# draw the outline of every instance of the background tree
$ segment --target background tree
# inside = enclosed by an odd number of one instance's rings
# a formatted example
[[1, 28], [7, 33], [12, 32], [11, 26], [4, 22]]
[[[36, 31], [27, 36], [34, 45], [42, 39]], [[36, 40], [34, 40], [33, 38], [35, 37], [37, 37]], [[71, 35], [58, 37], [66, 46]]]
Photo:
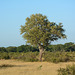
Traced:
[[6, 51], [9, 52], [17, 52], [17, 47], [14, 47], [10, 46], [6, 48]]
[[65, 43], [64, 46], [65, 51], [69, 51], [67, 52], [71, 51], [75, 51], [74, 45], [75, 46], [73, 42], [68, 42], [70, 43]]
[[33, 52], [38, 51], [38, 48], [30, 46], [31, 45], [22, 45], [17, 47], [17, 52], [31, 52], [29, 51]]
[[0, 47], [0, 52], [7, 52], [6, 48], [2, 47]]
[[62, 23], [57, 24], [53, 22], [51, 22], [46, 18], [48, 17], [41, 15], [43, 14], [32, 14], [31, 16], [26, 18], [26, 22], [24, 26], [22, 24], [21, 27], [20, 31], [21, 29], [21, 34], [23, 34], [23, 38], [28, 41], [26, 42], [29, 43], [34, 46], [38, 46], [40, 53], [40, 55], [39, 60], [42, 61], [42, 55], [44, 51], [44, 47], [49, 45], [51, 42], [51, 41], [58, 40], [60, 38], [66, 38], [66, 36], [67, 35], [63, 34], [64, 30], [62, 27], [63, 27]]

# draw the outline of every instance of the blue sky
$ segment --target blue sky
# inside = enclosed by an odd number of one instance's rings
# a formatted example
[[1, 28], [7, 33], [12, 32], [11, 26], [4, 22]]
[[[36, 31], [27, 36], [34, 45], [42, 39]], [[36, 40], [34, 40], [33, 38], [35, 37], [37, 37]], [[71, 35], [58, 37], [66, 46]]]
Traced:
[[0, 47], [16, 46], [20, 46], [21, 45], [26, 44], [26, 42], [22, 37], [20, 34], [20, 25], [24, 25], [25, 24], [25, 20], [27, 16], [28, 17], [32, 14], [40, 13], [47, 16], [49, 20], [49, 21], [58, 23], [61, 22], [63, 23], [63, 28], [66, 30], [65, 33], [67, 35], [67, 39], [62, 40], [64, 39], [62, 39], [51, 43], [54, 44], [63, 44], [67, 42], [74, 42], [75, 44], [75, 0], [0, 0]]

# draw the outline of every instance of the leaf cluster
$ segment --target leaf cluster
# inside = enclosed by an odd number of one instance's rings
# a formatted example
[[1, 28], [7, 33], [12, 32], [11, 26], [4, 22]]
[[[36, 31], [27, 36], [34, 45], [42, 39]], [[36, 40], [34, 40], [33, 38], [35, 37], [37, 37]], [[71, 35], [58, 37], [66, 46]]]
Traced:
[[66, 38], [66, 35], [62, 33], [66, 30], [63, 29], [63, 27], [62, 23], [57, 24], [53, 22], [51, 22], [46, 18], [48, 17], [41, 15], [43, 14], [36, 14], [34, 15], [35, 14], [31, 15], [31, 16], [26, 18], [26, 22], [24, 26], [22, 24], [20, 30], [21, 30], [21, 34], [23, 34], [23, 38], [27, 40], [27, 43], [30, 43], [32, 45], [37, 45], [42, 44], [40, 45], [46, 46], [50, 44], [52, 42], [50, 41], [58, 40], [60, 38]]

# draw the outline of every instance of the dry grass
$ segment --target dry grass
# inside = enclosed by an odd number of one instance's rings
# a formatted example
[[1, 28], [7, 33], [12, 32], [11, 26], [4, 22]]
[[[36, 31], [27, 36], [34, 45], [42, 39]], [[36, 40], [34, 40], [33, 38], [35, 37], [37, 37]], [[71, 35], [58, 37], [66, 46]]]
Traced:
[[0, 75], [57, 75], [57, 70], [61, 67], [67, 67], [65, 66], [69, 64], [72, 65], [74, 63], [75, 63], [75, 62], [74, 62], [60, 63], [57, 64], [45, 62], [25, 62], [14, 60], [0, 60], [0, 65], [6, 64], [11, 65], [15, 65], [13, 67], [1, 68], [0, 69]]

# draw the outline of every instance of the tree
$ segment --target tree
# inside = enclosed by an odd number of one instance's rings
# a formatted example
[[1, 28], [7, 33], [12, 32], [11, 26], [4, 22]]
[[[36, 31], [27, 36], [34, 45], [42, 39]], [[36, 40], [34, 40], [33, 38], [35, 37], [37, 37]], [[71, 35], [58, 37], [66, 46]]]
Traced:
[[72, 42], [68, 42], [70, 43], [65, 43], [64, 45], [65, 51], [75, 51], [75, 47], [74, 49], [75, 44]]
[[26, 18], [26, 22], [24, 26], [22, 24], [20, 30], [21, 30], [21, 34], [23, 34], [23, 38], [28, 41], [26, 42], [34, 46], [38, 46], [40, 54], [39, 60], [42, 61], [42, 56], [44, 51], [44, 47], [50, 45], [51, 41], [58, 40], [60, 38], [66, 38], [66, 35], [62, 33], [65, 31], [62, 27], [63, 27], [62, 23], [56, 24], [55, 22], [51, 22], [46, 18], [48, 17], [41, 15], [43, 14], [32, 14], [31, 16]]
[[6, 48], [2, 47], [0, 47], [0, 52], [7, 52]]
[[17, 47], [14, 47], [10, 46], [6, 48], [6, 51], [9, 52], [17, 52]]
[[67, 47], [75, 44], [72, 42], [68, 42], [70, 43], [65, 43], [64, 46]]

